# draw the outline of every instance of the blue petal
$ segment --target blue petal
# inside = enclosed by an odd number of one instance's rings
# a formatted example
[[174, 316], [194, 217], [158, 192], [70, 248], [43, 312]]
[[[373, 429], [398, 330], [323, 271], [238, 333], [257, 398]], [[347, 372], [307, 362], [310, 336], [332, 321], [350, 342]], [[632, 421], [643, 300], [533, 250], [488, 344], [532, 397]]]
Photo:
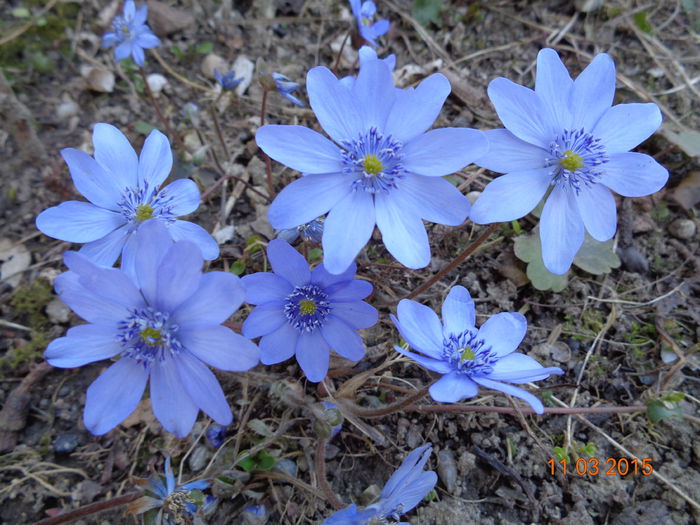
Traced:
[[120, 209], [117, 203], [120, 201], [122, 192], [125, 187], [119, 180], [106, 170], [94, 159], [82, 151], [70, 148], [61, 150], [61, 154], [69, 169], [74, 184], [80, 193], [95, 205], [105, 209], [116, 210]]
[[245, 297], [245, 291], [240, 279], [231, 273], [216, 271], [202, 275], [198, 287], [195, 292], [176, 308], [171, 314], [171, 319], [178, 325], [206, 323], [211, 324], [219, 324], [229, 318], [241, 305]]
[[293, 286], [300, 286], [308, 284], [311, 278], [311, 273], [309, 269], [308, 264], [304, 258], [299, 252], [284, 241], [280, 239], [274, 239], [268, 244], [267, 251], [268, 258], [274, 272], [276, 274], [288, 281]]
[[82, 366], [86, 364], [104, 359], [108, 359], [120, 353], [122, 349], [116, 339], [117, 330], [115, 326], [87, 324], [76, 326], [70, 329], [65, 337], [55, 339], [47, 346], [44, 356], [50, 365], [61, 368], [70, 368]]
[[586, 130], [592, 130], [601, 117], [611, 107], [614, 97], [616, 77], [614, 63], [608, 54], [600, 53], [594, 59], [575, 80], [571, 96], [572, 124], [575, 128], [582, 128]]
[[298, 179], [287, 186], [277, 196], [269, 208], [268, 217], [272, 226], [277, 229], [292, 228], [311, 221], [325, 214], [347, 195], [351, 192], [351, 181], [347, 176], [340, 174], [313, 174]]
[[475, 309], [474, 302], [466, 288], [459, 286], [454, 286], [448, 294], [442, 306], [442, 311], [443, 331], [444, 335], [453, 334], [457, 335], [462, 333], [467, 330], [473, 331], [475, 327]]
[[79, 252], [88, 258], [96, 264], [104, 266], [112, 266], [121, 254], [129, 235], [129, 230], [128, 226], [122, 226], [109, 234], [95, 241], [86, 244], [80, 248]]
[[373, 290], [372, 284], [367, 281], [357, 280], [353, 280], [336, 284], [326, 289], [325, 291], [329, 296], [330, 302], [347, 302], [358, 301], [363, 299], [371, 294]]
[[527, 329], [527, 320], [522, 314], [515, 312], [501, 312], [490, 317], [479, 329], [477, 338], [484, 340], [486, 345], [490, 346], [493, 351], [499, 357], [505, 356], [515, 351], [522, 341], [525, 336]]
[[490, 389], [500, 391], [515, 397], [522, 399], [528, 403], [537, 414], [544, 414], [544, 408], [540, 400], [532, 394], [520, 388], [507, 384], [481, 377], [474, 377], [474, 381], [483, 386]]
[[619, 104], [608, 109], [602, 116], [595, 126], [592, 133], [595, 137], [600, 139], [608, 154], [626, 152], [640, 144], [653, 134], [660, 127], [662, 120], [661, 113], [657, 105], [652, 103], [633, 103], [631, 104]]
[[444, 75], [436, 73], [423, 80], [415, 89], [403, 90], [398, 90], [396, 94], [396, 100], [388, 116], [384, 129], [387, 134], [400, 141], [406, 143], [428, 130], [437, 118], [447, 97], [451, 91], [450, 83]]
[[398, 322], [393, 318], [394, 322], [404, 339], [415, 349], [433, 358], [442, 358], [443, 329], [437, 314], [430, 308], [415, 301], [402, 298], [397, 307]]
[[396, 190], [389, 196], [396, 201], [398, 206], [407, 212], [428, 221], [446, 225], [455, 226], [462, 224], [466, 219], [470, 210], [470, 204], [467, 198], [453, 185], [443, 178], [437, 177], [428, 177], [417, 175], [410, 175], [398, 181]]
[[454, 370], [452, 366], [448, 362], [441, 360], [430, 358], [408, 351], [395, 344], [394, 349], [401, 354], [406, 356], [412, 359], [422, 366], [429, 370], [442, 374], [448, 374]]
[[360, 117], [361, 113], [357, 104], [351, 95], [350, 90], [343, 86], [329, 69], [319, 66], [310, 70], [307, 75], [307, 89], [311, 106], [319, 122], [324, 130], [335, 142], [340, 143], [357, 139], [362, 132], [367, 131]]
[[279, 329], [269, 334], [262, 337], [259, 343], [261, 357], [260, 358], [261, 363], [268, 365], [279, 363], [288, 359], [294, 355], [296, 348], [297, 340], [301, 333], [288, 323], [284, 323]]
[[373, 306], [361, 301], [352, 301], [354, 302], [333, 303], [331, 310], [332, 315], [340, 319], [349, 325], [356, 329], [361, 329], [368, 328], [376, 324], [378, 320], [378, 312]]
[[484, 168], [500, 173], [505, 173], [535, 169], [544, 167], [548, 152], [541, 147], [533, 145], [518, 138], [512, 133], [504, 128], [483, 131], [489, 144], [489, 152], [484, 156], [477, 159], [474, 163]]
[[62, 202], [57, 206], [49, 208], [40, 213], [36, 220], [36, 226], [44, 234], [64, 241], [80, 243], [95, 241], [104, 237], [112, 232], [126, 222], [125, 217], [121, 214], [98, 207], [88, 202], [72, 201]]
[[140, 67], [144, 67], [145, 57], [144, 52], [141, 47], [134, 43], [132, 46], [131, 54], [133, 59]]
[[582, 186], [576, 198], [579, 212], [587, 231], [595, 239], [599, 241], [606, 241], [613, 237], [615, 233], [617, 225], [616, 206], [614, 198], [608, 188], [601, 184], [593, 184], [589, 186]]
[[104, 49], [111, 47], [120, 41], [120, 37], [116, 33], [110, 32], [103, 35], [101, 41], [101, 48]]
[[259, 147], [273, 159], [297, 171], [316, 174], [342, 172], [343, 165], [340, 148], [318, 133], [306, 127], [286, 125], [265, 125], [256, 132], [256, 141]]
[[127, 138], [115, 126], [105, 123], [98, 123], [94, 125], [93, 133], [94, 155], [95, 159], [118, 183], [122, 187], [136, 187], [138, 180], [138, 158]]
[[145, 2], [137, 9], [135, 9], [133, 17], [132, 25], [135, 27], [140, 26], [146, 23], [147, 19], [148, 6]]
[[345, 283], [354, 279], [357, 269], [356, 265], [354, 262], [349, 265], [345, 271], [339, 274], [332, 274], [327, 271], [323, 264], [316, 266], [312, 272], [311, 281], [312, 283], [317, 284], [323, 288], [328, 288], [336, 284]]
[[388, 251], [403, 265], [413, 269], [422, 268], [428, 265], [430, 261], [430, 247], [425, 227], [419, 215], [407, 209], [394, 199], [393, 195], [382, 192], [375, 195], [377, 225], [382, 234], [382, 239]]
[[136, 11], [135, 4], [134, 0], [126, 0], [123, 7], [123, 11], [124, 17], [127, 21], [131, 21], [131, 25], [133, 26], [133, 21], [136, 15]]
[[470, 214], [470, 219], [477, 224], [486, 224], [496, 222], [507, 222], [523, 217], [535, 208], [545, 195], [552, 182], [551, 168], [541, 168], [514, 172], [499, 176], [489, 183], [473, 205]]
[[512, 353], [501, 358], [494, 364], [492, 373], [488, 374], [487, 378], [499, 381], [506, 381], [516, 383], [525, 383], [542, 380], [548, 377], [552, 374], [564, 374], [560, 368], [556, 367], [545, 368], [534, 359], [526, 355], [518, 353]]
[[131, 40], [126, 40], [117, 46], [114, 51], [115, 59], [119, 61], [128, 58], [132, 54], [133, 44]]
[[669, 175], [667, 170], [650, 156], [639, 153], [632, 152], [628, 153], [619, 153], [611, 155], [609, 161], [603, 165], [600, 182], [620, 195], [628, 197], [639, 197], [649, 195], [659, 190], [666, 184]]
[[295, 352], [297, 361], [309, 381], [314, 382], [320, 382], [326, 377], [328, 370], [330, 351], [329, 345], [323, 337], [320, 330], [316, 330], [309, 332], [302, 332], [298, 338]]
[[569, 102], [574, 83], [556, 51], [548, 48], [540, 51], [537, 58], [536, 84], [535, 91], [542, 102], [542, 106], [547, 113], [547, 120], [553, 124], [556, 129], [570, 129], [571, 121], [571, 114], [569, 108]]
[[245, 301], [253, 305], [257, 305], [272, 301], [281, 301], [293, 291], [293, 286], [285, 279], [272, 273], [259, 272], [254, 274], [243, 276], [242, 281], [245, 291]]
[[135, 281], [149, 304], [155, 304], [157, 297], [156, 297], [158, 270], [165, 255], [173, 244], [172, 239], [168, 231], [162, 223], [156, 220], [148, 220], [142, 224], [136, 232], [130, 237], [125, 246], [122, 258], [122, 270]]
[[321, 332], [325, 340], [335, 352], [343, 357], [352, 361], [359, 361], [365, 354], [365, 348], [362, 339], [357, 331], [335, 316], [330, 315], [321, 328]]
[[488, 143], [482, 131], [466, 128], [441, 128], [429, 131], [417, 137], [406, 144], [403, 150], [404, 157], [403, 162], [404, 168], [410, 172], [427, 176], [443, 176], [456, 172], [486, 154], [488, 150]]
[[56, 291], [60, 298], [65, 303], [80, 317], [91, 323], [112, 325], [127, 318], [130, 312], [124, 305], [108, 300], [89, 291], [82, 286], [79, 275], [74, 272], [65, 272], [57, 277], [54, 283]]
[[87, 390], [84, 417], [84, 425], [92, 434], [101, 435], [106, 433], [128, 417], [136, 408], [142, 397], [148, 377], [148, 371], [143, 365], [130, 358], [123, 358], [112, 365], [95, 380]]
[[548, 198], [544, 206], [540, 221], [540, 235], [542, 243], [542, 256], [545, 267], [551, 272], [557, 274], [563, 274], [568, 271], [575, 255], [583, 243], [584, 237], [584, 225], [579, 213], [573, 192], [570, 188], [563, 188], [559, 185], [555, 185], [554, 189]]
[[478, 386], [472, 379], [457, 371], [453, 371], [441, 378], [429, 388], [430, 395], [436, 401], [441, 402], [454, 403], [460, 401], [461, 399], [474, 397], [478, 392]]
[[288, 321], [284, 313], [284, 304], [281, 300], [262, 304], [253, 309], [244, 322], [242, 328], [242, 333], [248, 338], [253, 338], [269, 334], [275, 331]]
[[352, 87], [352, 96], [358, 101], [363, 125], [365, 130], [372, 128], [383, 130], [396, 96], [396, 90], [394, 86], [391, 71], [383, 61], [376, 60], [367, 62], [361, 67], [357, 78]]
[[173, 240], [178, 241], [183, 240], [192, 242], [198, 246], [201, 252], [202, 256], [205, 260], [215, 260], [219, 255], [219, 249], [218, 245], [212, 236], [205, 229], [198, 225], [187, 221], [177, 220], [168, 224], [168, 230]]
[[327, 271], [333, 274], [343, 273], [353, 262], [358, 253], [370, 239], [375, 223], [375, 210], [372, 195], [364, 191], [356, 191], [347, 195], [332, 208], [324, 224], [324, 230], [322, 240], [324, 255], [323, 264]]
[[193, 357], [187, 352], [179, 352], [173, 360], [184, 389], [195, 404], [218, 424], [226, 426], [232, 422], [232, 413], [219, 383], [213, 373], [197, 359]]
[[161, 43], [160, 39], [153, 34], [149, 32], [145, 32], [138, 35], [136, 39], [136, 45], [144, 49], [148, 49], [156, 47], [160, 45]]
[[523, 86], [518, 85], [507, 79], [500, 77], [493, 80], [488, 87], [488, 95], [496, 110], [499, 117], [507, 129], [522, 140], [545, 149], [549, 149], [551, 141], [560, 130], [555, 128], [553, 124], [548, 121], [542, 103], [534, 91]]
[[170, 144], [168, 139], [164, 134], [154, 128], [148, 136], [145, 141], [139, 157], [137, 173], [139, 185], [147, 184], [151, 188], [158, 188], [167, 178], [171, 171], [173, 162]]
[[401, 492], [412, 479], [416, 477], [416, 474], [420, 475], [432, 452], [432, 447], [430, 443], [426, 443], [410, 452], [404, 459], [401, 465], [392, 475], [385, 485], [381, 493], [382, 499], [390, 497], [396, 492]]
[[177, 336], [179, 341], [197, 358], [215, 368], [226, 371], [239, 372], [246, 371], [257, 365], [259, 361], [260, 353], [257, 346], [248, 339], [236, 333], [224, 326], [206, 323], [196, 324], [187, 323], [180, 326]]
[[179, 376], [173, 356], [166, 354], [163, 359], [155, 362], [151, 369], [151, 377], [150, 394], [153, 412], [165, 429], [180, 438], [186, 437], [192, 429], [198, 413], [198, 407], [186, 391]]
[[186, 241], [179, 241], [172, 245], [166, 253], [157, 269], [156, 301], [152, 304], [161, 312], [171, 312], [197, 291], [202, 273], [202, 265], [203, 261], [198, 249], [194, 244]]
[[382, 36], [388, 32], [390, 28], [390, 24], [389, 20], [385, 19], [380, 19], [372, 25], [372, 29], [376, 38]]

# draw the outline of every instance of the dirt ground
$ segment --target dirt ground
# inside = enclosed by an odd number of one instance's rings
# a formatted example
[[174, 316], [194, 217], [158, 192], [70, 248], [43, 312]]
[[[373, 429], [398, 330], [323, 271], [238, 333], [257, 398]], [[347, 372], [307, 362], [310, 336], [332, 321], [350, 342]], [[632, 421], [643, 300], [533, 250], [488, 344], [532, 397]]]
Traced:
[[[325, 450], [327, 479], [344, 503], [365, 503], [370, 484], [380, 488], [410, 450], [429, 440], [435, 447], [429, 466], [440, 474], [436, 492], [406, 518], [413, 524], [683, 524], [700, 522], [700, 474], [698, 340], [698, 196], [700, 180], [698, 157], [677, 136], [700, 129], [700, 2], [691, 0], [648, 2], [619, 0], [445, 1], [439, 15], [424, 27], [413, 18], [410, 1], [377, 1], [378, 13], [393, 25], [379, 52], [397, 54], [395, 78], [400, 87], [412, 86], [436, 70], [447, 75], [454, 88], [435, 126], [502, 127], [486, 95], [486, 85], [498, 75], [532, 87], [536, 54], [542, 47], [555, 47], [575, 75], [600, 51], [614, 56], [618, 74], [617, 102], [655, 101], [663, 108], [664, 128], [638, 148], [670, 169], [668, 186], [650, 197], [618, 201], [619, 227], [614, 244], [622, 265], [601, 276], [573, 268], [562, 292], [536, 290], [528, 281], [525, 264], [514, 255], [514, 238], [537, 223], [531, 216], [503, 227], [473, 256], [417, 299], [438, 310], [451, 285], [462, 284], [477, 303], [477, 325], [499, 310], [524, 312], [530, 328], [520, 350], [567, 373], [537, 384], [546, 405], [582, 408], [640, 406], [664, 398], [667, 417], [653, 424], [646, 412], [530, 415], [475, 412], [453, 413], [407, 410], [377, 419], [347, 421]], [[61, 256], [71, 245], [40, 235], [33, 222], [40, 211], [68, 199], [81, 199], [58, 152], [68, 146], [91, 152], [92, 124], [105, 121], [121, 128], [138, 150], [151, 127], [163, 127], [143, 91], [143, 81], [134, 67], [115, 64], [111, 50], [99, 50], [99, 40], [120, 4], [115, 0], [13, 0], [0, 6], [0, 179], [0, 438], [0, 523], [31, 523], [59, 513], [133, 492], [133, 479], [161, 473], [164, 455], [170, 454], [182, 480], [225, 475], [229, 483], [213, 483], [217, 504], [204, 523], [240, 523], [243, 508], [264, 503], [270, 524], [318, 523], [333, 511], [320, 492], [313, 464], [317, 440], [304, 402], [323, 399], [323, 389], [302, 379], [294, 360], [242, 374], [218, 374], [236, 417], [218, 449], [202, 436], [210, 422], [202, 414], [191, 436], [180, 441], [163, 430], [151, 414], [147, 399], [124, 423], [103, 437], [93, 437], [81, 424], [87, 386], [108, 366], [103, 362], [65, 371], [40, 364], [47, 343], [81, 321], [53, 296], [51, 280], [63, 270]], [[156, 57], [147, 51], [146, 70], [168, 80], [156, 99], [177, 136], [175, 178], [192, 177], [205, 191], [225, 173], [236, 175], [266, 195], [264, 163], [253, 138], [259, 122], [261, 90], [251, 69], [257, 60], [303, 84], [297, 93], [307, 105], [299, 109], [274, 93], [269, 99], [267, 122], [318, 127], [303, 89], [306, 70], [316, 65], [332, 66], [351, 22], [348, 2], [316, 0], [169, 0], [151, 3], [149, 22], [163, 42]], [[326, 384], [337, 392], [349, 378], [391, 359], [399, 337], [388, 317], [400, 300], [455, 257], [484, 228], [469, 222], [458, 228], [429, 225], [433, 259], [429, 268], [411, 272], [391, 259], [377, 236], [358, 258], [359, 273], [376, 287], [370, 302], [380, 310], [380, 323], [364, 333], [368, 357], [356, 365], [338, 358]], [[232, 178], [209, 194], [191, 219], [216, 234], [222, 254], [209, 268], [262, 271], [261, 245], [276, 236], [266, 219], [267, 200]], [[430, 382], [430, 374], [409, 361], [399, 360], [371, 375], [356, 392], [357, 404], [381, 407]], [[233, 65], [253, 79], [242, 96], [218, 95], [210, 70]], [[273, 470], [232, 470], [234, 452], [259, 445], [276, 460]], [[471, 165], [450, 178], [466, 193], [482, 190], [495, 174]], [[80, 519], [79, 523], [138, 523], [120, 507]], [[618, 459], [650, 458], [654, 474], [609, 471]], [[469, 405], [512, 407], [505, 396], [487, 392]], [[299, 175], [273, 162], [276, 191]], [[580, 475], [573, 470], [577, 459], [599, 461], [600, 473]], [[356, 54], [347, 45], [338, 68], [344, 74], [352, 73]], [[571, 460], [566, 476], [547, 461], [568, 453]], [[226, 147], [222, 147], [209, 111], [214, 103]], [[236, 330], [251, 308], [243, 307], [229, 322]], [[318, 246], [299, 247], [318, 263]]]

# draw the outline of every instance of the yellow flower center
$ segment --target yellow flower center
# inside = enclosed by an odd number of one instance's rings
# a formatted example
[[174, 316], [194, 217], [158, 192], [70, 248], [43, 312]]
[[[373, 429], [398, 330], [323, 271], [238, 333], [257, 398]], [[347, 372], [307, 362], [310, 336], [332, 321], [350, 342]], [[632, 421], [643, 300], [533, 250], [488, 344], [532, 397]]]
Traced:
[[148, 204], [139, 204], [136, 211], [136, 219], [141, 222], [151, 218], [153, 214], [153, 208]]
[[311, 300], [306, 299], [299, 302], [299, 311], [301, 315], [310, 315], [315, 313], [317, 309], [315, 302]]
[[471, 348], [467, 346], [468, 347], [460, 348], [462, 351], [460, 358], [461, 361], [474, 361], [476, 356], [474, 352]]
[[363, 161], [363, 168], [366, 174], [376, 175], [382, 172], [385, 168], [380, 159], [374, 154], [367, 154]]
[[584, 162], [582, 157], [570, 149], [564, 152], [564, 156], [560, 159], [560, 163], [563, 168], [569, 171], [575, 171], [582, 168], [584, 166]]
[[153, 346], [157, 345], [161, 341], [162, 337], [161, 331], [157, 329], [151, 327], [147, 327], [140, 332], [140, 336], [143, 342], [149, 346]]

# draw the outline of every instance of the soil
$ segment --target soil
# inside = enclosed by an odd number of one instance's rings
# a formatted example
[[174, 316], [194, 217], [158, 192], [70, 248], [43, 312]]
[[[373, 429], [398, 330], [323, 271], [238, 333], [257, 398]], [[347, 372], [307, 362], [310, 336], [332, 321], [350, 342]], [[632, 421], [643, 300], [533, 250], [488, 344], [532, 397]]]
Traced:
[[[618, 202], [619, 230], [614, 243], [622, 264], [601, 276], [572, 268], [566, 288], [559, 293], [534, 289], [513, 251], [513, 237], [537, 223], [532, 216], [502, 227], [478, 252], [417, 299], [437, 310], [451, 286], [465, 285], [477, 303], [477, 325], [499, 310], [524, 312], [530, 329], [520, 349], [549, 366], [561, 366], [567, 373], [536, 385], [547, 406], [625, 407], [666, 399], [672, 415], [652, 424], [646, 412], [540, 416], [473, 412], [457, 414], [404, 411], [377, 419], [347, 421], [326, 448], [326, 472], [333, 490], [347, 505], [377, 493], [408, 451], [429, 440], [435, 448], [428, 466], [440, 474], [436, 491], [405, 518], [415, 525], [477, 523], [683, 524], [700, 522], [700, 443], [696, 440], [700, 394], [698, 367], [698, 159], [668, 139], [664, 129], [635, 150], [655, 156], [671, 172], [667, 187], [652, 196]], [[58, 152], [68, 146], [91, 152], [91, 125], [104, 121], [118, 126], [139, 150], [150, 128], [163, 127], [144, 93], [138, 71], [114, 62], [112, 51], [99, 49], [99, 42], [120, 2], [15, 0], [1, 5], [0, 86], [0, 256], [6, 263], [0, 283], [0, 445], [0, 523], [27, 523], [135, 491], [134, 477], [148, 478], [163, 470], [164, 455], [170, 455], [183, 481], [204, 476], [218, 477], [233, 464], [234, 449], [247, 450], [284, 425], [282, 436], [264, 450], [277, 459], [273, 471], [229, 472], [239, 483], [213, 486], [218, 503], [203, 523], [241, 523], [244, 508], [264, 503], [268, 516], [259, 523], [318, 523], [333, 510], [319, 490], [313, 466], [316, 439], [309, 412], [299, 397], [314, 401], [324, 397], [324, 388], [305, 381], [293, 361], [243, 374], [218, 374], [236, 417], [219, 449], [202, 436], [210, 421], [201, 415], [193, 433], [182, 441], [165, 432], [151, 414], [147, 399], [124, 423], [103, 437], [92, 436], [81, 424], [87, 386], [108, 366], [103, 362], [68, 371], [40, 365], [46, 344], [80, 322], [51, 292], [51, 282], [63, 269], [61, 256], [71, 245], [40, 235], [33, 222], [40, 211], [68, 199], [81, 199]], [[435, 126], [501, 127], [485, 88], [496, 75], [532, 86], [536, 53], [545, 46], [557, 49], [573, 75], [581, 71], [599, 51], [614, 57], [618, 74], [617, 102], [656, 101], [663, 106], [665, 125], [677, 131], [700, 130], [698, 30], [700, 5], [692, 1], [645, 3], [625, 0], [445, 2], [439, 16], [422, 28], [411, 15], [411, 1], [378, 1], [378, 13], [393, 23], [379, 54], [397, 54], [397, 85], [408, 88], [436, 70], [448, 75], [454, 88]], [[303, 84], [297, 94], [306, 102], [303, 80], [310, 66], [334, 64], [339, 47], [352, 23], [347, 3], [318, 0], [171, 0], [150, 3], [150, 22], [163, 41], [158, 50], [162, 63], [147, 51], [146, 70], [169, 80], [156, 99], [177, 136], [175, 178], [191, 177], [206, 189], [222, 176], [219, 168], [246, 180], [260, 193], [267, 194], [264, 162], [254, 142], [262, 93], [255, 74], [243, 96], [217, 95], [210, 64], [264, 60], [267, 67]], [[335, 358], [326, 388], [337, 391], [349, 378], [392, 359], [398, 336], [388, 317], [400, 300], [455, 257], [484, 229], [469, 222], [458, 228], [428, 225], [433, 257], [428, 269], [410, 271], [393, 260], [376, 236], [358, 259], [359, 273], [376, 287], [370, 302], [380, 310], [380, 324], [364, 332], [368, 357], [357, 365]], [[209, 269], [261, 271], [264, 263], [258, 246], [276, 236], [266, 219], [266, 199], [231, 179], [210, 194], [190, 219], [220, 236], [222, 256]], [[381, 407], [432, 380], [428, 371], [401, 360], [377, 372], [356, 391], [358, 404]], [[268, 103], [267, 122], [319, 127], [308, 106], [297, 108], [273, 92]], [[470, 165], [450, 179], [465, 193], [482, 190], [495, 174]], [[85, 76], [92, 67], [116, 75], [112, 92], [90, 90]], [[137, 523], [120, 507], [82, 518], [78, 523]], [[649, 458], [655, 474], [611, 472], [613, 461]], [[299, 175], [273, 162], [276, 192]], [[469, 404], [510, 407], [506, 397], [488, 392]], [[587, 466], [597, 459], [601, 472], [578, 475], [575, 470], [579, 457]], [[214, 103], [227, 149], [222, 149], [208, 108]], [[21, 9], [37, 14], [42, 21], [19, 35], [12, 32], [31, 20]], [[344, 75], [352, 72], [355, 54], [348, 48], [339, 68]], [[251, 308], [243, 307], [229, 322], [236, 330]], [[565, 477], [558, 461], [563, 448], [571, 460]], [[317, 245], [298, 247], [318, 263]], [[182, 116], [188, 102], [200, 107], [195, 117]]]

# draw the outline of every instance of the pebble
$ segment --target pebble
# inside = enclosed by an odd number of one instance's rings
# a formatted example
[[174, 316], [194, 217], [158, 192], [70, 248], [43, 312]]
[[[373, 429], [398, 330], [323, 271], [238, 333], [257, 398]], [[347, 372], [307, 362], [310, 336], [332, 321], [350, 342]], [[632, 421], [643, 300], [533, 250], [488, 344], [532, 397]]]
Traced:
[[149, 87], [153, 93], [158, 93], [162, 91], [164, 87], [168, 84], [167, 78], [160, 74], [156, 73], [152, 73], [147, 76], [147, 82]]
[[46, 307], [46, 313], [52, 323], [55, 324], [67, 323], [69, 321], [71, 312], [70, 308], [59, 298], [52, 299]]
[[76, 102], [71, 100], [69, 101], [65, 101], [59, 104], [56, 109], [56, 114], [57, 118], [61, 120], [69, 118], [79, 114], [80, 108]]
[[205, 445], [200, 445], [196, 448], [195, 448], [188, 461], [190, 468], [193, 472], [198, 472], [203, 470], [212, 454], [206, 447]]
[[228, 73], [228, 62], [220, 56], [213, 53], [209, 53], [204, 58], [201, 64], [201, 71], [207, 78], [215, 79], [214, 72], [216, 70], [223, 75]]
[[481, 194], [481, 192], [479, 191], [472, 191], [468, 193], [467, 192], [466, 196], [469, 201], [472, 205], [474, 204]]
[[79, 435], [71, 432], [57, 435], [53, 442], [53, 448], [55, 453], [60, 454], [68, 454], [74, 451], [77, 447], [79, 443]]
[[695, 236], [696, 230], [696, 225], [694, 221], [687, 219], [677, 219], [670, 223], [668, 228], [670, 233], [675, 237], [679, 239], [686, 240], [691, 239]]
[[277, 472], [285, 474], [293, 478], [297, 478], [297, 463], [289, 459], [282, 459], [272, 468], [273, 472]]
[[438, 475], [441, 480], [447, 489], [449, 493], [453, 493], [456, 485], [457, 473], [457, 465], [454, 454], [450, 449], [442, 449], [438, 454]]

